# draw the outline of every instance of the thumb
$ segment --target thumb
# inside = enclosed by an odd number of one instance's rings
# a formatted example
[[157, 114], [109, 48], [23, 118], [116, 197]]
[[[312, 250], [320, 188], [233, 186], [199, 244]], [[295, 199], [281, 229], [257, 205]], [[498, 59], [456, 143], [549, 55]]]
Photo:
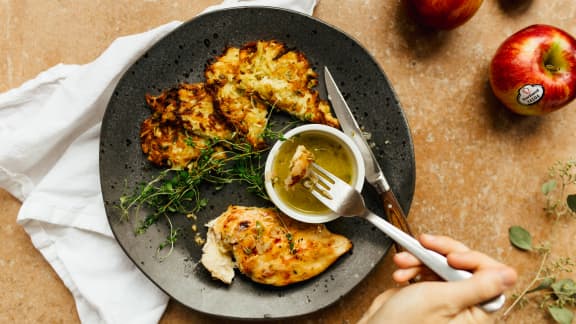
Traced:
[[480, 304], [493, 298], [501, 294], [507, 289], [512, 287], [515, 283], [517, 274], [513, 269], [506, 267], [501, 267], [497, 268], [485, 269], [476, 272], [471, 278], [464, 280], [452, 282], [450, 286], [445, 286], [445, 297], [449, 299], [453, 305], [460, 309], [465, 309]]

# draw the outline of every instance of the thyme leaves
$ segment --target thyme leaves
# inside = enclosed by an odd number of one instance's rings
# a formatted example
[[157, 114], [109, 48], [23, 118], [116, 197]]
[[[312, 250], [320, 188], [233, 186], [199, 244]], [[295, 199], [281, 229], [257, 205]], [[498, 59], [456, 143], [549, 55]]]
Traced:
[[[212, 139], [207, 147], [201, 151], [199, 158], [189, 164], [186, 169], [168, 169], [160, 171], [153, 179], [145, 183], [141, 183], [132, 193], [120, 196], [119, 206], [121, 210], [122, 219], [126, 219], [132, 215], [138, 215], [143, 211], [148, 214], [139, 222], [135, 230], [136, 235], [145, 233], [149, 227], [155, 224], [162, 218], [166, 218], [170, 227], [170, 231], [165, 241], [159, 245], [158, 251], [170, 246], [170, 253], [182, 230], [173, 226], [170, 218], [175, 215], [195, 215], [208, 205], [208, 200], [202, 193], [202, 186], [207, 185], [217, 190], [221, 189], [224, 185], [236, 182], [247, 186], [247, 190], [264, 199], [268, 199], [264, 187], [263, 170], [264, 166], [263, 155], [268, 149], [255, 149], [247, 143], [238, 143], [227, 140], [217, 139]], [[268, 132], [278, 137], [276, 133]]]

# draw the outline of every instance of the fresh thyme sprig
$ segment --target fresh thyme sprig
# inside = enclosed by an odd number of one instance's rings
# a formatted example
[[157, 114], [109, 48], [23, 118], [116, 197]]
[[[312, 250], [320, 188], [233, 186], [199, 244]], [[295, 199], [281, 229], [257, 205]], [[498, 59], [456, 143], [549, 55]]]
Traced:
[[[165, 241], [160, 244], [157, 249], [156, 253], [157, 257], [161, 260], [163, 260], [169, 256], [173, 252], [175, 243], [181, 233], [181, 228], [174, 229], [173, 226], [171, 219], [166, 214], [165, 216], [170, 228], [169, 234], [165, 240]], [[160, 254], [161, 252], [166, 246], [170, 246], [170, 247], [167, 253], [163, 255]]]
[[[122, 219], [127, 219], [131, 215], [139, 215], [141, 210], [145, 210], [147, 214], [139, 223], [135, 230], [136, 235], [145, 233], [149, 227], [158, 222], [162, 217], [166, 218], [170, 226], [170, 232], [164, 242], [159, 245], [158, 251], [170, 245], [170, 250], [164, 257], [168, 256], [171, 252], [177, 239], [181, 233], [182, 228], [173, 228], [171, 217], [175, 215], [194, 215], [208, 205], [208, 199], [203, 197], [200, 187], [204, 185], [211, 185], [218, 190], [224, 185], [235, 182], [247, 185], [247, 190], [264, 199], [268, 199], [264, 186], [263, 170], [264, 166], [263, 155], [269, 149], [256, 149], [247, 143], [223, 139], [211, 139], [206, 147], [201, 152], [199, 157], [188, 165], [186, 169], [169, 169], [163, 170], [149, 182], [140, 184], [131, 194], [126, 194], [120, 197], [120, 207], [122, 214]], [[275, 132], [268, 123], [262, 136], [266, 141], [283, 140], [283, 133], [285, 129], [292, 127], [294, 123], [290, 123], [280, 130]]]
[[161, 171], [154, 179], [136, 189], [134, 194], [130, 195], [125, 195], [120, 198], [120, 207], [122, 211], [123, 218], [127, 218], [132, 210], [135, 214], [139, 214], [142, 207], [148, 207], [152, 212], [145, 217], [140, 223], [136, 229], [136, 234], [142, 234], [152, 225], [156, 223], [162, 215], [178, 213], [186, 214], [195, 213], [203, 207], [207, 205], [207, 201], [201, 197], [198, 187], [203, 178], [198, 174], [192, 174], [185, 170], [174, 170], [170, 169]]
[[[245, 182], [258, 196], [267, 197], [263, 188], [261, 155], [265, 150], [254, 150], [250, 145], [242, 143], [236, 143], [226, 140], [213, 140], [211, 144], [201, 152], [200, 157], [190, 165], [189, 169], [179, 170], [171, 169], [163, 170], [151, 181], [141, 185], [132, 195], [125, 195], [120, 198], [120, 206], [123, 216], [127, 217], [133, 209], [137, 212], [143, 207], [147, 207], [152, 211], [139, 226], [136, 232], [140, 234], [146, 231], [149, 226], [157, 222], [162, 215], [171, 214], [187, 214], [196, 213], [207, 205], [207, 199], [201, 196], [200, 187], [201, 183], [209, 183], [217, 186], [237, 181]], [[220, 147], [227, 147], [226, 151], [219, 150]]]
[[249, 156], [236, 162], [234, 166], [226, 171], [226, 175], [230, 182], [238, 181], [247, 184], [248, 191], [254, 193], [263, 199], [270, 200], [265, 192], [261, 158], [260, 156]]

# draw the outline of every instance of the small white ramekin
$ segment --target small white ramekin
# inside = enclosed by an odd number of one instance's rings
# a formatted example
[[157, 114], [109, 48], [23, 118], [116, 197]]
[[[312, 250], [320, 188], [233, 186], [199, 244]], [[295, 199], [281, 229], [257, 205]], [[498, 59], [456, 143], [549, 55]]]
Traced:
[[[282, 201], [276, 191], [273, 184], [273, 167], [275, 160], [280, 148], [286, 141], [277, 141], [271, 149], [266, 161], [264, 174], [265, 178], [265, 186], [268, 196], [278, 209], [287, 215], [299, 221], [310, 223], [322, 223], [329, 222], [341, 216], [331, 211], [324, 213], [313, 213], [315, 214], [305, 213], [296, 209]], [[335, 128], [320, 124], [309, 124], [296, 127], [284, 134], [284, 138], [288, 139], [294, 136], [305, 133], [320, 133], [325, 136], [331, 137], [342, 144], [342, 146], [350, 152], [352, 157], [356, 172], [352, 186], [359, 191], [361, 191], [365, 180], [365, 168], [362, 156], [359, 150], [355, 144], [346, 134]]]

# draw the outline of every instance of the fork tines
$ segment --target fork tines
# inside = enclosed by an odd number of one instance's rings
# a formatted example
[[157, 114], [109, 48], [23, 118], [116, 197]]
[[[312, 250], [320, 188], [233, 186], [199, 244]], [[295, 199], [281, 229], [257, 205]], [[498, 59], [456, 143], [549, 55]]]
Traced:
[[310, 171], [311, 179], [312, 184], [310, 185], [310, 189], [313, 195], [317, 198], [322, 201], [323, 200], [317, 197], [320, 195], [324, 198], [332, 200], [333, 198], [332, 194], [330, 193], [331, 189], [335, 183], [335, 180], [331, 177], [329, 172], [317, 164], [312, 162]]

